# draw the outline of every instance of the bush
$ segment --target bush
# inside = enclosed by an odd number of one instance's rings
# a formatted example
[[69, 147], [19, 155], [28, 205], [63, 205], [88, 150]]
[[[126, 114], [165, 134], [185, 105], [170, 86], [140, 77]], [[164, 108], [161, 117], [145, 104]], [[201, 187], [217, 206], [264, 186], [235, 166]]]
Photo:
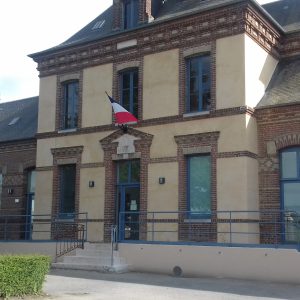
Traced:
[[40, 293], [42, 290], [42, 286], [45, 279], [45, 275], [48, 273], [50, 265], [50, 257], [46, 256], [34, 255], [5, 255], [0, 257], [0, 296], [4, 297], [15, 296], [32, 295]]

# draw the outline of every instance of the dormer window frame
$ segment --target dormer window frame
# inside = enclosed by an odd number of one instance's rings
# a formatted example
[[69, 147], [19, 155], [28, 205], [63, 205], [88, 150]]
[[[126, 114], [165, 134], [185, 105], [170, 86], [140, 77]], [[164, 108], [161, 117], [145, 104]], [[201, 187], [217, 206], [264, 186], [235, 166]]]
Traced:
[[123, 3], [123, 28], [125, 30], [127, 30], [135, 28], [138, 26], [139, 18], [139, 0], [124, 0]]

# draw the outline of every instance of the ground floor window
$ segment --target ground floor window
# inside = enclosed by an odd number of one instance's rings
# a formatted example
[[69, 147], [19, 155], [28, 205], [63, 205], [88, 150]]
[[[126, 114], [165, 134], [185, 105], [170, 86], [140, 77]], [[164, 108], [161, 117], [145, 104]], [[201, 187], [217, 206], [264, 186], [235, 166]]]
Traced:
[[68, 217], [72, 217], [75, 211], [75, 197], [76, 175], [76, 166], [77, 165], [74, 164], [70, 165], [66, 165], [60, 166], [60, 212], [63, 216]]
[[283, 150], [280, 155], [281, 167], [281, 198], [282, 208], [287, 212], [285, 218], [285, 241], [296, 242], [300, 240], [300, 232], [299, 228], [300, 220], [300, 147], [294, 147]]
[[188, 177], [187, 175], [188, 183], [187, 193], [188, 203], [188, 210], [192, 212], [193, 217], [205, 218], [210, 216], [211, 208], [211, 157], [208, 153], [207, 155], [201, 155], [188, 157], [188, 165], [187, 163], [188, 171]]

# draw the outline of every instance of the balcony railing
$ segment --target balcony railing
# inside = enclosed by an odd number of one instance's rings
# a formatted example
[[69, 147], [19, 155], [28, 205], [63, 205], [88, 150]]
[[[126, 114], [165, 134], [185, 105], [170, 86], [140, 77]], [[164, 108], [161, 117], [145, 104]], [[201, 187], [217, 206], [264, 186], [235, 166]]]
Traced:
[[296, 247], [300, 250], [300, 214], [295, 211], [273, 210], [261, 210], [259, 211], [214, 211], [210, 212], [180, 211], [166, 211], [144, 212], [127, 211], [119, 213], [119, 241], [124, 242], [170, 243], [181, 243], [185, 244], [194, 243], [208, 245], [226, 245], [230, 246], [247, 245], [255, 245], [259, 246], [264, 245], [270, 247]]

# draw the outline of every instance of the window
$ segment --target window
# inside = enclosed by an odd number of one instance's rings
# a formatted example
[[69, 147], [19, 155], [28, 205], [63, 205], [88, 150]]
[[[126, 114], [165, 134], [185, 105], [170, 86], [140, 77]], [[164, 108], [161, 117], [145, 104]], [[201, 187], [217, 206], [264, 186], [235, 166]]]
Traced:
[[131, 161], [120, 161], [117, 166], [118, 185], [119, 184], [139, 183], [140, 179], [140, 165], [139, 160], [135, 160]]
[[138, 69], [133, 69], [135, 70], [131, 70], [120, 73], [120, 84], [121, 104], [124, 108], [130, 112], [137, 118], [138, 118]]
[[211, 85], [210, 62], [210, 55], [203, 55], [205, 56], [194, 57], [187, 59], [187, 91], [186, 112], [193, 112], [206, 111], [210, 109], [210, 102], [211, 98], [210, 93]]
[[285, 240], [288, 242], [295, 242], [299, 241], [300, 235], [299, 225], [300, 219], [300, 157], [300, 147], [296, 148], [292, 148], [286, 149], [282, 151], [280, 156], [281, 160], [281, 182], [282, 208], [287, 211], [285, 218]]
[[63, 106], [62, 113], [63, 111], [62, 125], [62, 129], [68, 129], [77, 128], [78, 124], [78, 94], [79, 86], [78, 81], [71, 81], [73, 82], [68, 82], [64, 84], [63, 85]]
[[188, 157], [188, 189], [187, 187], [188, 195], [188, 209], [193, 217], [200, 218], [205, 218], [210, 217], [211, 207], [211, 159], [210, 155], [201, 155], [195, 156]]
[[128, 29], [136, 27], [138, 23], [138, 0], [124, 0], [124, 10], [123, 14], [124, 24], [124, 29]]
[[60, 166], [60, 213], [65, 215], [65, 217], [74, 216], [72, 215], [75, 211], [75, 196], [76, 174], [76, 166], [77, 165], [74, 164], [70, 165], [66, 165]]
[[2, 193], [3, 178], [3, 176], [0, 172], [0, 209], [1, 207]]

